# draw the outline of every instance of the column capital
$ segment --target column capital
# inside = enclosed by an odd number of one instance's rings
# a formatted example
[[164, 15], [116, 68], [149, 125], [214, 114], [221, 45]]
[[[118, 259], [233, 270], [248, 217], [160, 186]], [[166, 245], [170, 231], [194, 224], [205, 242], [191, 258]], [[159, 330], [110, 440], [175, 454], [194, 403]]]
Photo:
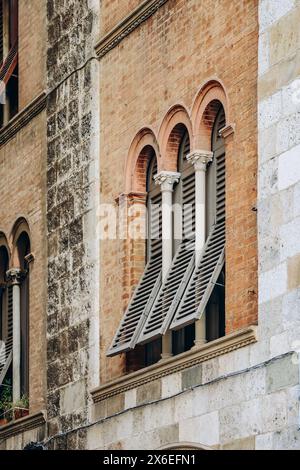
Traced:
[[180, 177], [180, 173], [176, 172], [165, 171], [161, 171], [161, 172], [157, 174], [154, 176], [155, 184], [160, 185], [161, 187], [161, 191], [168, 191], [172, 192], [173, 190], [173, 185], [179, 181]]
[[26, 271], [23, 270], [19, 268], [12, 268], [6, 272], [7, 281], [11, 283], [13, 285], [19, 285], [26, 275]]
[[206, 171], [207, 164], [211, 162], [213, 158], [213, 152], [204, 150], [196, 150], [187, 155], [187, 161], [191, 162], [194, 165], [196, 172], [197, 170], [202, 171]]

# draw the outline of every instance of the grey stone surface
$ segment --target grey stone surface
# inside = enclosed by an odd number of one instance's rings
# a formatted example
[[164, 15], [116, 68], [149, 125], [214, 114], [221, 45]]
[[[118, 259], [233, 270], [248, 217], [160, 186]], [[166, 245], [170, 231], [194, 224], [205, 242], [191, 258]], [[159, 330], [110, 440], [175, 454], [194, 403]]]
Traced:
[[151, 382], [141, 386], [137, 388], [137, 404], [141, 404], [150, 402], [158, 400], [161, 398], [161, 380], [158, 380]]
[[183, 371], [182, 374], [182, 390], [193, 387], [202, 383], [202, 366], [200, 363], [200, 365], [193, 367]]
[[299, 383], [299, 368], [298, 364], [294, 364], [290, 355], [279, 360], [277, 360], [267, 365], [266, 370], [266, 375], [267, 393], [271, 393], [286, 387], [295, 385]]

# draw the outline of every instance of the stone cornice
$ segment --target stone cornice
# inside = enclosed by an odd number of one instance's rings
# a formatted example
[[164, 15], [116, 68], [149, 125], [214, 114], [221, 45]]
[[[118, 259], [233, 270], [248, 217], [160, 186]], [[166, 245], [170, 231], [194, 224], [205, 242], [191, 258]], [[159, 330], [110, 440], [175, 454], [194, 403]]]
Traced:
[[126, 37], [141, 24], [155, 13], [159, 8], [165, 4], [169, 0], [146, 0], [119, 23], [99, 41], [95, 48], [97, 56], [101, 58], [105, 55], [111, 50], [115, 47]]
[[5, 425], [0, 427], [0, 440], [4, 440], [16, 435], [20, 434], [32, 429], [45, 425], [46, 422], [45, 417], [43, 412], [37, 412], [39, 413], [32, 414], [15, 421], [12, 421]]
[[46, 94], [44, 91], [23, 109], [3, 127], [0, 131], [0, 148], [8, 141], [18, 132], [25, 126], [37, 115], [46, 108]]
[[235, 132], [235, 124], [228, 124], [219, 131], [219, 135], [225, 139], [231, 135]]
[[194, 366], [210, 359], [230, 352], [253, 343], [257, 341], [256, 334], [256, 326], [251, 326], [200, 346], [196, 349], [194, 349], [153, 365], [147, 368], [121, 377], [115, 380], [101, 386], [91, 392], [94, 403], [100, 402], [108, 398], [145, 384]]

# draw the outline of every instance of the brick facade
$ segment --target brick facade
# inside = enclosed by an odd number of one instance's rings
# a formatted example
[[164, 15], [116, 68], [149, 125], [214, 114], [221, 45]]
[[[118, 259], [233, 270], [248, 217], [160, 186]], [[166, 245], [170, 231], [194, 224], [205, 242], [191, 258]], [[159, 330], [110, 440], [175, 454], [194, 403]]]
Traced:
[[[227, 333], [257, 322], [257, 270], [256, 213], [252, 210], [256, 203], [257, 155], [256, 95], [257, 61], [257, 2], [251, 1], [240, 2], [223, 1], [218, 3], [218, 13], [197, 1], [174, 1], [170, 0], [120, 44], [101, 59], [102, 74], [101, 85], [101, 120], [106, 119], [106, 125], [102, 127], [101, 138], [102, 199], [110, 204], [119, 193], [126, 191], [125, 169], [132, 141], [140, 129], [149, 128], [153, 130], [159, 144], [161, 158], [170, 162], [168, 169], [175, 170], [171, 149], [164, 148], [162, 132], [169, 107], [182, 104], [191, 114], [195, 98], [203, 85], [216, 76], [223, 85], [227, 96], [229, 124], [236, 124], [234, 136], [227, 139], [226, 157], [227, 165], [227, 227], [226, 262], [227, 279], [226, 284], [226, 329]], [[122, 244], [117, 240], [102, 243], [102, 275], [103, 281], [101, 317], [102, 331], [102, 380], [106, 381], [121, 373], [122, 358], [105, 359], [104, 353], [109, 345], [122, 313], [122, 278], [118, 260], [122, 255]], [[197, 146], [197, 127], [193, 131], [195, 136], [193, 145]], [[120, 253], [119, 257], [110, 256], [111, 252]], [[106, 285], [108, 279], [112, 280], [109, 290]], [[111, 2], [104, 2], [105, 10]]]

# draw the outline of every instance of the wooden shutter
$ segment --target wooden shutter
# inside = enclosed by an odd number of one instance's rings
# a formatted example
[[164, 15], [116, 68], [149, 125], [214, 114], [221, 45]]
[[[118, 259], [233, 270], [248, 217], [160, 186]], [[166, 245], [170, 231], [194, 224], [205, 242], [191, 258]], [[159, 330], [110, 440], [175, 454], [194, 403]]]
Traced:
[[182, 239], [177, 249], [171, 266], [151, 311], [146, 321], [137, 343], [144, 343], [154, 339], [164, 334], [167, 330], [184, 292], [194, 268], [195, 260], [194, 252], [195, 248], [195, 175], [193, 166], [185, 159], [190, 150], [188, 134], [183, 137], [179, 158], [179, 168], [182, 172], [181, 183], [177, 186], [176, 191], [181, 191], [182, 217]]
[[[150, 191], [148, 201], [148, 258], [149, 260], [143, 274], [126, 311], [116, 333], [111, 346], [107, 353], [107, 356], [112, 356], [119, 353], [128, 351], [135, 347], [137, 340], [152, 306], [161, 285], [162, 253], [162, 243], [161, 194], [159, 188], [152, 186], [153, 191]], [[157, 172], [155, 163], [153, 167], [150, 178]]]
[[186, 287], [194, 267], [194, 253], [195, 247], [194, 240], [192, 241], [188, 240], [181, 243], [174, 258], [172, 265], [160, 290], [156, 300], [146, 321], [144, 327], [138, 340], [138, 343], [143, 343], [152, 340], [166, 332], [176, 309]]
[[8, 370], [12, 362], [13, 337], [13, 290], [12, 286], [8, 286], [7, 311], [7, 326], [5, 342], [5, 347], [0, 353], [0, 384], [2, 384]]
[[216, 161], [216, 222], [211, 228], [206, 242], [202, 251], [199, 264], [195, 269], [185, 293], [181, 301], [170, 327], [172, 329], [177, 329], [187, 325], [200, 318], [204, 311], [213, 289], [224, 265], [225, 259], [225, 156], [224, 149], [220, 146], [214, 154]]
[[18, 58], [18, 49], [17, 42], [10, 50], [1, 67], [0, 72], [0, 80], [4, 82], [7, 86], [7, 84], [17, 64]]

